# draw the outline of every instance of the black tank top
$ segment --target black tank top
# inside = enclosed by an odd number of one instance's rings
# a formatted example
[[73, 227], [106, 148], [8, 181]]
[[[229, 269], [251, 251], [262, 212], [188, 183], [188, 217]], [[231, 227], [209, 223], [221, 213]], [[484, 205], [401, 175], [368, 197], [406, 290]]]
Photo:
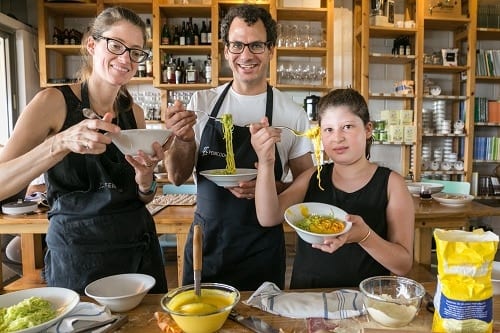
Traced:
[[[331, 254], [312, 248], [311, 245], [297, 237], [297, 251], [294, 263], [291, 284], [291, 288], [357, 287], [362, 280], [368, 277], [376, 275], [388, 275], [389, 271], [374, 259], [357, 243], [345, 244], [335, 252]], [[388, 181], [391, 170], [384, 167], [378, 167], [374, 175], [364, 187], [352, 193], [345, 192], [334, 187], [332, 180], [333, 164], [324, 164], [320, 174], [323, 191], [318, 187], [317, 172], [312, 175], [304, 202], [322, 202], [336, 206], [353, 215], [360, 215], [373, 231], [383, 238], [387, 238], [386, 208], [388, 204], [387, 192]]]

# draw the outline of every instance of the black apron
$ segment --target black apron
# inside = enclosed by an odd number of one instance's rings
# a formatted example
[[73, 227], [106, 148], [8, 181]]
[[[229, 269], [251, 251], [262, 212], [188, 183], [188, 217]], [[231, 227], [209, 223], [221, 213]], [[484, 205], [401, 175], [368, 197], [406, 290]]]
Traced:
[[[114, 144], [110, 144], [104, 153], [99, 155], [70, 153], [63, 160], [47, 171], [46, 176], [48, 197], [51, 208], [48, 215], [50, 221], [46, 239], [48, 248], [45, 258], [44, 277], [48, 286], [65, 287], [82, 293], [87, 284], [105, 276], [123, 273], [143, 273], [153, 276], [157, 283], [150, 293], [164, 293], [167, 287], [161, 252], [152, 216], [138, 197], [134, 170]], [[77, 98], [67, 86], [61, 86], [67, 106], [67, 115], [62, 131], [83, 120], [82, 108], [89, 106], [86, 86], [82, 85], [82, 102]], [[117, 116], [122, 129], [137, 128], [131, 109], [120, 112]]]
[[[190, 229], [184, 253], [183, 285], [193, 283], [192, 250], [193, 224], [201, 224], [203, 232], [203, 246], [202, 281], [223, 283], [231, 285], [240, 290], [256, 290], [264, 281], [275, 282], [280, 288], [284, 288], [286, 261], [283, 228], [281, 224], [274, 227], [263, 227], [258, 223], [254, 200], [238, 199], [226, 189], [218, 186], [198, 173], [204, 170], [226, 168], [225, 154], [205, 154], [206, 149], [215, 152], [225, 152], [225, 144], [221, 123], [209, 118], [201, 137], [197, 165], [197, 207], [194, 222]], [[236, 168], [255, 168], [257, 156], [250, 142], [251, 136], [248, 127], [233, 126], [233, 143]], [[273, 95], [272, 87], [268, 85], [267, 89], [266, 112], [270, 125], [272, 122]], [[231, 83], [225, 88], [211, 112], [211, 116], [217, 116], [224, 99], [231, 86]], [[281, 179], [282, 173], [281, 160], [276, 149], [275, 175], [277, 180]]]

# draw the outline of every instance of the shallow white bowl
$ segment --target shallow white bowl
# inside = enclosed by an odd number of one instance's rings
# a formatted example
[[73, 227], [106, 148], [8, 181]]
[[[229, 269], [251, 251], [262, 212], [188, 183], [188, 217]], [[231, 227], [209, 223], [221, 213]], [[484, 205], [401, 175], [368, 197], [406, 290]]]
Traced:
[[124, 312], [132, 309], [139, 305], [143, 298], [147, 293], [155, 284], [155, 279], [151, 276], [143, 274], [131, 273], [110, 276], [99, 279], [89, 284], [85, 289], [85, 294], [95, 300], [100, 304], [106, 306], [113, 312]]
[[0, 295], [0, 308], [8, 307], [16, 304], [30, 297], [39, 297], [48, 301], [52, 304], [52, 308], [56, 310], [57, 314], [56, 317], [42, 324], [29, 328], [17, 331], [17, 333], [25, 333], [40, 332], [51, 326], [60, 320], [77, 306], [80, 300], [80, 298], [78, 294], [72, 290], [64, 288], [54, 287], [44, 287], [38, 288], [27, 289]]
[[153, 142], [157, 142], [163, 146], [172, 133], [170, 130], [164, 129], [131, 129], [129, 130], [123, 130], [118, 133], [105, 133], [112, 137], [112, 141], [123, 154], [128, 155], [137, 155], [138, 150], [141, 150], [150, 155], [154, 154], [152, 147]]
[[474, 196], [467, 194], [451, 193], [439, 192], [441, 193], [436, 193], [431, 195], [433, 199], [444, 205], [451, 206], [461, 206], [466, 204], [470, 202], [474, 199]]
[[498, 261], [493, 261], [492, 268], [491, 278], [493, 289], [493, 294], [496, 295], [500, 295], [500, 262]]
[[425, 289], [420, 283], [408, 278], [396, 276], [375, 276], [364, 280], [360, 283], [359, 288], [363, 295], [364, 304], [371, 318], [380, 324], [389, 327], [400, 327], [408, 325], [414, 318], [418, 312], [422, 300], [425, 294]]
[[[295, 230], [301, 239], [308, 243], [312, 244], [323, 243], [325, 237], [333, 237], [341, 235], [350, 230], [352, 223], [345, 221], [346, 212], [335, 206], [322, 203], [312, 202], [305, 203], [301, 203], [288, 207], [284, 214], [285, 221]], [[316, 233], [304, 230], [296, 226], [296, 223], [311, 215], [319, 215], [323, 216], [330, 215], [342, 221], [345, 225], [345, 226], [342, 232], [333, 234], [324, 234]]]
[[424, 185], [430, 188], [432, 194], [441, 192], [444, 188], [444, 185], [437, 183], [418, 182], [414, 182], [412, 183], [408, 183], [407, 186], [410, 193], [416, 196], [420, 195], [421, 188], [423, 184]]
[[238, 186], [240, 182], [245, 181], [249, 181], [257, 177], [257, 170], [255, 169], [237, 168], [235, 174], [222, 174], [226, 169], [219, 169], [205, 170], [200, 172], [200, 176], [201, 175], [205, 177], [219, 186], [224, 187], [233, 187]]

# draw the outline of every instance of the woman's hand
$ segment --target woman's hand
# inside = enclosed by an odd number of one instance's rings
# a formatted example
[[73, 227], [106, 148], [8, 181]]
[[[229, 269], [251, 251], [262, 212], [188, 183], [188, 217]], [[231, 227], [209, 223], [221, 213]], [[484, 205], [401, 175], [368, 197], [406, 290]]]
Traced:
[[106, 135], [102, 132], [109, 132], [116, 133], [120, 131], [119, 127], [111, 123], [113, 117], [112, 113], [106, 113], [102, 120], [98, 119], [86, 119], [62, 132], [58, 133], [53, 137], [50, 151], [52, 155], [64, 151], [67, 153], [72, 152], [82, 154], [101, 154], [106, 150], [106, 146], [111, 143], [111, 137]]
[[134, 169], [136, 174], [135, 176], [135, 180], [138, 185], [140, 191], [145, 192], [149, 191], [151, 185], [153, 181], [154, 170], [158, 162], [164, 159], [164, 154], [163, 149], [160, 143], [154, 142], [152, 146], [154, 150], [154, 155], [149, 155], [145, 153], [141, 150], [138, 151], [138, 155], [134, 156], [129, 155], [125, 155], [125, 158]]

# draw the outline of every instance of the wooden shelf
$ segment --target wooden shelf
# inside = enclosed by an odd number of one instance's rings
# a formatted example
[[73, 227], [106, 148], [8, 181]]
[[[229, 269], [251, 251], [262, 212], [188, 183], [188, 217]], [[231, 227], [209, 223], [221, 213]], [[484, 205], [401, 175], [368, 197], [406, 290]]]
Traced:
[[429, 73], [453, 74], [464, 72], [468, 71], [470, 69], [466, 66], [451, 66], [435, 65], [425, 64], [423, 67], [424, 72]]
[[415, 59], [416, 59], [415, 55], [396, 55], [388, 54], [372, 53], [369, 55], [369, 59], [370, 63], [377, 64], [407, 64], [414, 63]]
[[411, 36], [416, 34], [417, 33], [417, 29], [407, 28], [385, 27], [375, 26], [370, 26], [369, 29], [369, 34], [370, 38], [380, 38], [391, 39], [404, 35], [409, 35]]
[[425, 30], [429, 30], [452, 31], [456, 31], [467, 30], [467, 26], [470, 22], [470, 19], [466, 17], [424, 17], [424, 26]]
[[291, 7], [279, 7], [275, 10], [277, 10], [277, 20], [302, 21], [326, 21], [328, 13], [328, 8], [313, 8]]

